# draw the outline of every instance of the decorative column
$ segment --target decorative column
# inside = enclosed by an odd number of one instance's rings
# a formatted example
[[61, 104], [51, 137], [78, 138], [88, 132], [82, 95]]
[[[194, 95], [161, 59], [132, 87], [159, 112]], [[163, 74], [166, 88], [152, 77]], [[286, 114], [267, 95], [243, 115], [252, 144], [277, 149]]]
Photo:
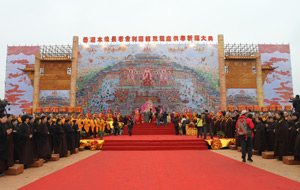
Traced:
[[72, 58], [71, 76], [70, 89], [70, 107], [75, 107], [76, 105], [76, 89], [77, 71], [78, 53], [78, 46], [79, 40], [78, 36], [73, 36], [73, 41]]
[[41, 58], [41, 54], [36, 54], [35, 59], [34, 76], [34, 80], [33, 89], [34, 87], [33, 94], [33, 112], [35, 113], [37, 107], [39, 107], [39, 102], [40, 86], [40, 68]]
[[219, 72], [220, 90], [220, 94], [221, 110], [227, 110], [227, 99], [226, 90], [227, 92], [226, 86], [226, 82], [225, 67], [224, 50], [224, 36], [222, 35], [218, 35], [218, 48], [219, 66]]
[[264, 106], [264, 99], [263, 88], [263, 84], [262, 77], [263, 79], [262, 72], [261, 60], [261, 56], [260, 52], [256, 52], [255, 54], [256, 60], [256, 75], [257, 91], [257, 99], [258, 105], [261, 109], [261, 106]]

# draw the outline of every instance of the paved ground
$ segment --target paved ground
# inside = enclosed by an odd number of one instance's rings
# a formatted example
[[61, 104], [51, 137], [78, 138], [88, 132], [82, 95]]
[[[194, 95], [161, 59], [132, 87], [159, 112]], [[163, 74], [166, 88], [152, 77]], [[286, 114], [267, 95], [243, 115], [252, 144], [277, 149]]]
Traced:
[[69, 157], [60, 158], [60, 160], [46, 163], [41, 167], [39, 168], [30, 168], [26, 169], [23, 173], [16, 176], [6, 176], [0, 177], [0, 189], [3, 190], [14, 190], [22, 187], [47, 175], [59, 170], [70, 165], [88, 157], [100, 151], [96, 150], [97, 151], [84, 150], [86, 151], [81, 151], [77, 154], [74, 154]]
[[[46, 163], [43, 167], [39, 168], [30, 168], [26, 170], [22, 174], [15, 176], [8, 176], [0, 177], [0, 190], [14, 190], [24, 186], [49, 174], [59, 170], [72, 164], [88, 157], [100, 151], [91, 151], [87, 150], [79, 153], [66, 158], [61, 158], [59, 161]], [[253, 166], [279, 175], [300, 182], [300, 165], [287, 165], [275, 159], [264, 159], [260, 156], [253, 155], [253, 163], [248, 162], [246, 163]], [[241, 161], [241, 153], [235, 150], [222, 149], [224, 150], [211, 150], [214, 152], [236, 160]]]
[[[255, 161], [252, 164], [251, 162], [247, 162], [247, 164], [251, 165], [258, 168], [262, 169], [281, 176], [300, 182], [300, 165], [291, 165], [283, 164], [282, 161], [277, 161], [277, 159], [264, 159], [260, 156], [253, 155], [252, 159]], [[237, 160], [242, 161], [241, 156], [241, 152], [236, 151], [238, 150], [220, 149], [222, 150], [211, 150], [214, 152], [231, 158]]]

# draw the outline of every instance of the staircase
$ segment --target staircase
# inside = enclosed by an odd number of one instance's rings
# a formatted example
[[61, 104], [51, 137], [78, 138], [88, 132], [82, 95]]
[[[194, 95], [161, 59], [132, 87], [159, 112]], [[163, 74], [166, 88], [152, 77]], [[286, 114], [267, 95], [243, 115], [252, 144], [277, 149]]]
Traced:
[[[190, 136], [186, 136], [178, 138], [178, 136], [175, 136], [175, 130], [173, 124], [168, 124], [167, 128], [162, 124], [159, 128], [154, 124], [135, 124], [133, 128], [133, 137], [140, 137], [136, 139], [122, 139], [117, 136], [113, 139], [104, 139], [104, 143], [102, 149], [104, 151], [140, 151], [163, 150], [207, 150], [208, 148], [205, 141], [203, 139], [191, 138]], [[128, 135], [128, 129], [125, 127], [123, 135]]]

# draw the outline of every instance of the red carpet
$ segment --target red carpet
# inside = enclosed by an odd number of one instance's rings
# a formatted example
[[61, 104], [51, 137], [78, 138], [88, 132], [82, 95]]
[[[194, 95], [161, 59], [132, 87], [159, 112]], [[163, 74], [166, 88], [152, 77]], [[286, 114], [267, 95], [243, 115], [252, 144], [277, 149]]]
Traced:
[[[104, 138], [105, 142], [102, 149], [104, 151], [110, 150], [111, 151], [123, 151], [138, 150], [142, 151], [159, 150], [208, 150], [206, 143], [203, 139], [197, 139], [194, 135], [193, 137], [187, 136], [176, 136], [174, 126], [173, 124], [168, 124], [168, 126], [160, 125], [162, 126], [158, 127], [154, 124], [145, 123], [147, 124], [135, 124], [133, 130], [133, 136], [129, 137], [127, 128], [124, 129], [124, 135], [120, 136], [109, 136]], [[157, 138], [160, 136], [162, 138]]]
[[111, 136], [103, 137], [105, 141], [102, 150], [105, 151], [109, 150], [110, 151], [115, 150], [113, 151], [120, 150], [124, 151], [133, 150], [141, 150], [145, 151], [156, 150], [208, 150], [206, 143], [203, 139], [199, 139], [194, 136], [187, 136], [165, 135], [135, 135], [131, 136], [125, 135], [120, 136]]
[[72, 165], [38, 180], [20, 189], [23, 190], [43, 190], [94, 189], [118, 189], [122, 190], [129, 189], [141, 189], [145, 190], [149, 189], [153, 190], [160, 189], [177, 190], [190, 189], [249, 189], [253, 190], [266, 189], [290, 189], [288, 190], [300, 189], [300, 183], [293, 181], [234, 160], [209, 151], [111, 151], [103, 151]]
[[[142, 124], [134, 124], [133, 130], [133, 134], [136, 135], [175, 135], [175, 131], [174, 124], [168, 124], [167, 127], [163, 125], [160, 125], [160, 127], [157, 127], [156, 124], [149, 123], [146, 123]], [[126, 126], [124, 130], [124, 135], [128, 135], [128, 130]]]

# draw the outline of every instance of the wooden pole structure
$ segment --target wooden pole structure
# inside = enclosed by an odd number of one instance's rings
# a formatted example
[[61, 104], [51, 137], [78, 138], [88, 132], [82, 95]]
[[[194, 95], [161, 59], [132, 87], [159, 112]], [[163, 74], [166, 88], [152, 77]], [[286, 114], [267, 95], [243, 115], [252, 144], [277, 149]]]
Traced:
[[73, 41], [72, 58], [71, 76], [70, 89], [70, 107], [75, 107], [76, 105], [76, 87], [77, 75], [77, 71], [78, 53], [78, 46], [79, 40], [78, 36], [73, 36]]
[[33, 100], [33, 110], [34, 114], [36, 112], [36, 108], [39, 107], [39, 103], [40, 87], [40, 70], [41, 58], [41, 54], [36, 54], [35, 58], [35, 62], [34, 79], [34, 83]]
[[221, 34], [222, 35], [218, 35], [218, 48], [219, 66], [219, 72], [220, 90], [220, 96], [221, 110], [226, 110], [227, 108], [226, 86], [226, 81], [225, 68], [224, 43], [224, 36]]

